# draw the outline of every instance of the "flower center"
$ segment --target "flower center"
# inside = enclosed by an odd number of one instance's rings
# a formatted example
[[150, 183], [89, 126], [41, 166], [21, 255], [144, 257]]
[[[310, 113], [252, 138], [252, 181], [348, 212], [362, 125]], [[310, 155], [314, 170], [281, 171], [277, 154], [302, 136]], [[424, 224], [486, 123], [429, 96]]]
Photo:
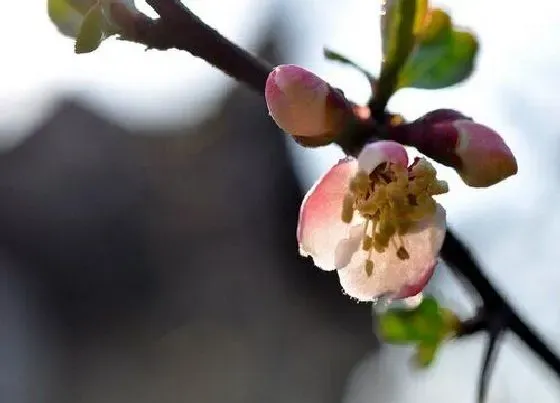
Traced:
[[[363, 250], [370, 251], [384, 252], [391, 242], [395, 242], [396, 252], [399, 259], [404, 260], [409, 258], [409, 253], [404, 247], [401, 237], [417, 223], [434, 214], [436, 210], [436, 203], [432, 196], [448, 192], [447, 182], [437, 180], [435, 168], [425, 158], [415, 158], [414, 162], [408, 167], [390, 163], [382, 163], [370, 174], [361, 170], [351, 179], [349, 190], [344, 199], [342, 215], [342, 220], [347, 223], [351, 222], [356, 211], [365, 221], [362, 243]], [[373, 263], [369, 257], [366, 263], [366, 270], [370, 275], [373, 268]]]

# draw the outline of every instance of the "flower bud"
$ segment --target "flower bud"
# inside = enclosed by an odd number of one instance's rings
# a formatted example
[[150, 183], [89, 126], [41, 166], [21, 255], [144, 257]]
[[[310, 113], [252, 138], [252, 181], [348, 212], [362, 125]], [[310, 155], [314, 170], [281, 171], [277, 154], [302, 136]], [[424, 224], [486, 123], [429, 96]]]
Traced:
[[478, 124], [470, 120], [460, 119], [447, 124], [453, 127], [457, 133], [457, 143], [454, 151], [461, 161], [461, 165], [458, 171], [466, 184], [475, 187], [486, 187], [497, 183], [517, 173], [518, 169], [516, 159], [509, 148], [498, 133], [484, 125]]
[[476, 122], [457, 111], [450, 109], [439, 109], [430, 112], [410, 123], [399, 124], [389, 127], [389, 134], [390, 138], [403, 144], [415, 147], [422, 153], [440, 163], [454, 168], [468, 185], [474, 187], [487, 187], [497, 183], [517, 173], [517, 162], [511, 151], [497, 132]]
[[326, 82], [314, 74], [296, 65], [279, 65], [270, 73], [266, 83], [265, 95], [269, 113], [279, 127], [293, 136], [304, 145], [321, 145], [328, 144], [342, 130], [347, 117], [351, 115], [351, 107], [340, 92], [334, 89]]

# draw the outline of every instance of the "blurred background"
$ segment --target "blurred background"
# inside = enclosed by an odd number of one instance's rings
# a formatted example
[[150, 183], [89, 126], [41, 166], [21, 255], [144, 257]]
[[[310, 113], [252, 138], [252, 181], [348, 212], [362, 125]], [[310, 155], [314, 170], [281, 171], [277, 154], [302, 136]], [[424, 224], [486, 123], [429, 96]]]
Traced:
[[[294, 403], [473, 402], [484, 341], [478, 336], [445, 346], [430, 371], [413, 370], [408, 349], [378, 345], [372, 332], [371, 307], [345, 298], [335, 276], [320, 271], [297, 255], [295, 229], [300, 200], [314, 180], [341, 156], [336, 148], [303, 150], [273, 126], [262, 97], [241, 87], [218, 71], [186, 53], [147, 51], [141, 46], [109, 39], [93, 54], [76, 56], [72, 41], [60, 35], [48, 19], [45, 1], [1, 2], [0, 121], [0, 402], [110, 403], [115, 402], [289, 402]], [[465, 84], [439, 91], [402, 90], [389, 106], [411, 119], [438, 107], [453, 107], [498, 130], [517, 155], [520, 174], [488, 190], [466, 188], [451, 170], [439, 167], [453, 191], [441, 197], [451, 226], [468, 242], [500, 289], [560, 353], [560, 267], [560, 212], [559, 126], [556, 121], [560, 83], [560, 4], [552, 0], [445, 1], [433, 3], [449, 10], [456, 21], [480, 34], [481, 49], [476, 73]], [[205, 21], [246, 48], [276, 64], [290, 62], [312, 69], [358, 103], [368, 100], [368, 85], [358, 72], [322, 60], [324, 45], [377, 72], [380, 58], [377, 0], [320, 1], [316, 0], [189, 0], [188, 6]], [[560, 402], [560, 383], [521, 345], [509, 337], [503, 344], [490, 390], [489, 402]], [[429, 289], [458, 311], [469, 312], [473, 305], [442, 264]], [[138, 8], [154, 15], [142, 2]]]

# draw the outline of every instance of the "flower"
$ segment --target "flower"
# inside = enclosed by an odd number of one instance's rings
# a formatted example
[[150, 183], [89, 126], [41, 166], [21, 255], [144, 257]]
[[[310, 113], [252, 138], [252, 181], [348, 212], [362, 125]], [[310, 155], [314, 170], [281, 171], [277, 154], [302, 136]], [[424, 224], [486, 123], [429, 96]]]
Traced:
[[301, 255], [312, 257], [315, 265], [324, 270], [337, 270], [342, 287], [348, 295], [362, 301], [371, 301], [383, 296], [394, 298], [404, 298], [416, 295], [421, 291], [432, 276], [445, 233], [445, 211], [432, 197], [447, 191], [447, 183], [437, 180], [435, 168], [424, 158], [417, 158], [409, 165], [405, 147], [393, 141], [379, 141], [365, 146], [357, 158], [343, 158], [317, 181], [307, 194], [301, 206], [297, 234]]
[[[280, 128], [297, 138], [307, 139], [314, 138], [316, 145], [323, 145], [329, 143], [343, 127], [347, 117], [351, 116], [352, 109], [341, 93], [333, 88], [325, 81], [314, 74], [298, 66], [289, 64], [277, 66], [268, 76], [265, 89], [265, 96], [269, 113]], [[325, 139], [321, 143], [320, 139]]]

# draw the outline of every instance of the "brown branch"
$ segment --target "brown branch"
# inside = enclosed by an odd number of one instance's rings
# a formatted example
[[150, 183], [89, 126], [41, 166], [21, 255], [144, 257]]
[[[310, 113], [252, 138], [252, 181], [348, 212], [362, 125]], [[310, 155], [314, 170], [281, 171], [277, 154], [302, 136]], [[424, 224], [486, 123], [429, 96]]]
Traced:
[[248, 52], [233, 43], [202, 21], [178, 0], [147, 0], [148, 4], [161, 16], [157, 19], [153, 19], [141, 13], [132, 11], [119, 2], [114, 2], [111, 6], [111, 13], [117, 24], [123, 28], [121, 39], [144, 44], [150, 49], [166, 50], [175, 49], [186, 51], [204, 60], [236, 80], [241, 82], [258, 91], [264, 93], [265, 83], [272, 66], [258, 59]]
[[481, 370], [479, 377], [477, 403], [484, 403], [487, 395], [492, 370], [494, 366], [497, 356], [500, 339], [503, 334], [504, 325], [496, 321], [495, 326], [491, 326], [488, 330], [488, 338], [483, 357], [483, 360]]
[[469, 249], [452, 231], [448, 228], [440, 255], [444, 260], [454, 271], [457, 276], [472, 286], [481, 297], [484, 308], [480, 311], [484, 317], [474, 321], [474, 323], [481, 320], [485, 321], [485, 326], [477, 326], [477, 330], [488, 330], [493, 316], [497, 312], [506, 318], [505, 326], [511, 330], [532, 352], [543, 360], [556, 374], [560, 379], [560, 358], [542, 339], [535, 330], [530, 327], [517, 313], [514, 309], [493, 285], [485, 274]]

